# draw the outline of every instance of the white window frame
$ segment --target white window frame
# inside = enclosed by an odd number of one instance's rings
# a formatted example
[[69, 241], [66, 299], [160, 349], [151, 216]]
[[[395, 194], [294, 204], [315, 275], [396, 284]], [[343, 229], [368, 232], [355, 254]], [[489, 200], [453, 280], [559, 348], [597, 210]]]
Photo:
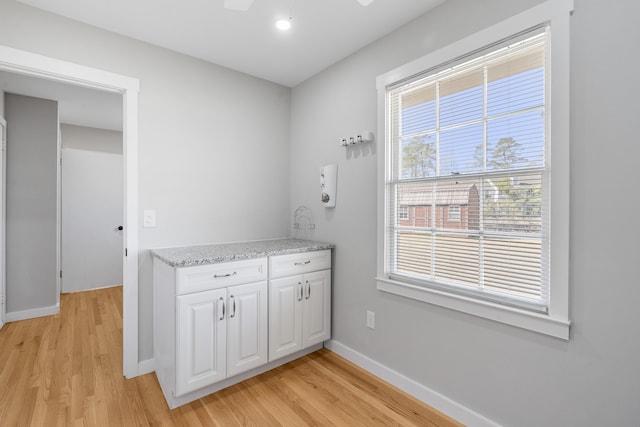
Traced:
[[447, 216], [448, 221], [455, 221], [460, 222], [461, 220], [461, 205], [455, 204], [451, 204], [453, 205], [448, 205]]
[[[377, 289], [383, 291], [485, 318], [559, 338], [568, 340], [570, 324], [569, 317], [569, 128], [570, 121], [569, 98], [569, 16], [573, 10], [573, 0], [549, 0], [515, 16], [382, 75], [377, 78], [378, 100], [378, 134], [386, 136], [378, 139], [378, 163], [377, 284]], [[550, 106], [551, 116], [547, 122], [546, 134], [551, 141], [544, 157], [552, 159], [550, 178], [551, 227], [554, 236], [550, 240], [550, 268], [549, 305], [547, 313], [539, 313], [428, 287], [421, 286], [390, 278], [385, 271], [385, 247], [387, 216], [388, 212], [385, 199], [385, 178], [389, 165], [388, 126], [385, 108], [387, 87], [477, 51], [542, 24], [551, 26], [551, 34], [548, 42], [550, 75], [545, 103]]]

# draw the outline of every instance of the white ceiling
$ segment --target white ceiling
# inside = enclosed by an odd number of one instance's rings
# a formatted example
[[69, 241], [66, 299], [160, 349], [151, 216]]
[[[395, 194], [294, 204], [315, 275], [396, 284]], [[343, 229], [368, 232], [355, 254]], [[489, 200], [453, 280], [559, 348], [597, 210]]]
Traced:
[[[287, 86], [292, 87], [428, 11], [446, 0], [377, 0], [365, 7], [354, 0], [255, 0], [247, 12], [226, 10], [222, 0], [18, 0], [23, 3], [102, 28]], [[291, 16], [293, 26], [287, 33], [275, 29], [275, 20]]]
[[[23, 3], [118, 33], [176, 51], [287, 86], [292, 87], [428, 11], [446, 0], [376, 0], [365, 8], [355, 0], [255, 0], [247, 12], [226, 10], [222, 0], [17, 0]], [[0, 72], [0, 89], [6, 92], [59, 101], [60, 122], [111, 130], [122, 130], [122, 96], [7, 72]], [[288, 33], [275, 29], [275, 19], [289, 17], [290, 9], [293, 27]]]

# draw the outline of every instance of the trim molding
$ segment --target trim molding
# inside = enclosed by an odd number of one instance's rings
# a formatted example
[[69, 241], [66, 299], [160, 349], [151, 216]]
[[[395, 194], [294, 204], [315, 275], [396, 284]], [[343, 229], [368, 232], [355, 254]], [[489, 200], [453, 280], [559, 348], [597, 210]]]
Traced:
[[532, 312], [457, 294], [390, 279], [378, 277], [376, 281], [378, 290], [408, 298], [436, 305], [513, 326], [529, 330], [565, 340], [569, 340], [570, 321], [562, 318], [556, 318], [545, 314]]
[[151, 359], [147, 359], [139, 362], [138, 365], [138, 375], [143, 375], [155, 372], [155, 360], [156, 359], [152, 358]]
[[434, 408], [454, 419], [466, 425], [478, 427], [500, 427], [500, 425], [470, 409], [435, 391], [409, 378], [341, 343], [335, 340], [325, 341], [325, 347], [330, 350], [345, 358], [351, 362]]
[[6, 313], [6, 321], [9, 322], [24, 320], [46, 316], [55, 315], [59, 313], [59, 304], [54, 305], [56, 306], [45, 307], [25, 310], [21, 311], [11, 312]]

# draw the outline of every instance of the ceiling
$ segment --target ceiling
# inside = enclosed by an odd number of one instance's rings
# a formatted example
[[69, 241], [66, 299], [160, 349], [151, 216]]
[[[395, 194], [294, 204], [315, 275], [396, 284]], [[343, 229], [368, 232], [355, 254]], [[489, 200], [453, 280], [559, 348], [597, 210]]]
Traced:
[[[293, 87], [331, 65], [425, 13], [446, 0], [377, 0], [365, 7], [354, 0], [255, 0], [247, 12], [224, 9], [224, 0], [17, 0], [23, 3], [120, 34], [179, 52], [283, 85]], [[275, 20], [291, 16], [292, 28], [286, 33], [275, 28]]]
[[[446, 0], [376, 0], [365, 8], [355, 0], [255, 0], [248, 11], [242, 12], [224, 9], [224, 0], [17, 0], [23, 3], [124, 35], [287, 86], [292, 87], [430, 10]], [[0, 91], [59, 101], [60, 122], [111, 130], [122, 130], [122, 96], [33, 77], [0, 71]], [[291, 16], [292, 28], [287, 33], [275, 29], [275, 20]]]

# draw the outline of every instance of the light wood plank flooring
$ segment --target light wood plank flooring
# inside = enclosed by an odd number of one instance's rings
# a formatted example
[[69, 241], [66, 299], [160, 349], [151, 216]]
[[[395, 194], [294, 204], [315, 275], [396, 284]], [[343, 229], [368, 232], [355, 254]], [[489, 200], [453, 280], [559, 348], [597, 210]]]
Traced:
[[244, 425], [267, 426], [372, 426], [376, 425], [459, 426], [456, 422], [369, 374], [328, 350], [322, 350], [249, 380], [171, 411], [167, 407], [154, 373], [127, 380], [122, 375], [122, 287], [94, 291], [62, 295], [60, 315], [6, 324], [0, 332], [0, 425], [5, 426], [229, 426]]

